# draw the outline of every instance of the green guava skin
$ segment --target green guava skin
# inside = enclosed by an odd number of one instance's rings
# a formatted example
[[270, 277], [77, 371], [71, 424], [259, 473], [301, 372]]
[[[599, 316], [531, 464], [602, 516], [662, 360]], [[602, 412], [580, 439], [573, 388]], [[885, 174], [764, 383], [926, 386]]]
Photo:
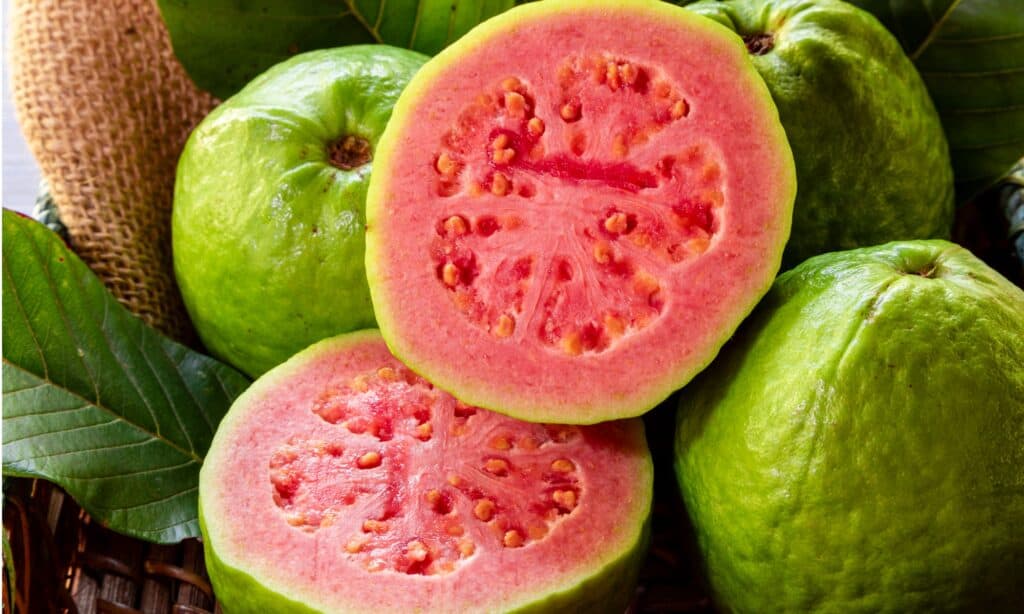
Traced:
[[724, 609], [736, 612], [1004, 612], [1020, 606], [1024, 581], [1024, 315], [1024, 293], [962, 248], [941, 240], [896, 243], [816, 257], [779, 277], [773, 289], [712, 366], [680, 394], [675, 469], [716, 599]]
[[194, 325], [210, 353], [255, 377], [321, 338], [376, 325], [364, 270], [365, 198], [373, 161], [347, 170], [329, 164], [328, 146], [347, 134], [364, 138], [374, 150], [401, 90], [427, 58], [415, 52], [378, 44], [308, 52], [276, 65], [218, 107], [192, 132], [178, 164], [172, 219], [173, 254], [176, 277]]
[[744, 37], [767, 33], [773, 36], [773, 48], [762, 55], [752, 54], [754, 64], [770, 89], [795, 157], [798, 185], [791, 236], [782, 263], [787, 269], [816, 254], [879, 244], [894, 240], [949, 237], [953, 221], [954, 187], [948, 146], [939, 117], [920, 76], [898, 42], [873, 15], [839, 0], [706, 0], [686, 7], [722, 24]]

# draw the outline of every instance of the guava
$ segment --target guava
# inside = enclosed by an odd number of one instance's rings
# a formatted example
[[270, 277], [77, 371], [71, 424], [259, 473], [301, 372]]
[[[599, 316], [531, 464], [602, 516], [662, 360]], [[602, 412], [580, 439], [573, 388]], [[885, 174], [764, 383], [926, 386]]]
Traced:
[[752, 60], [771, 91], [794, 154], [799, 186], [793, 217], [792, 234], [783, 260], [787, 269], [816, 254], [878, 244], [894, 240], [949, 237], [953, 223], [954, 189], [949, 150], [940, 120], [923, 81], [898, 42], [871, 14], [839, 0], [727, 0], [698, 2], [687, 7], [736, 31], [745, 41]]
[[264, 375], [236, 401], [219, 427], [200, 473], [200, 513], [208, 571], [224, 612], [433, 612], [570, 611], [622, 612], [631, 600], [648, 539], [654, 474], [640, 419], [584, 427], [527, 423], [465, 405], [410, 371], [392, 356], [376, 330], [352, 333], [320, 342]]
[[482, 24], [426, 64], [402, 95], [378, 147], [379, 157], [367, 199], [367, 269], [376, 316], [389, 348], [414, 370], [466, 402], [526, 420], [582, 424], [638, 415], [653, 407], [704, 367], [768, 288], [778, 270], [796, 188], [792, 156], [770, 96], [738, 36], [711, 21], [666, 3], [604, 0], [585, 3], [551, 0], [517, 7]]
[[193, 132], [184, 149], [178, 166], [172, 217], [172, 236], [175, 273], [189, 314], [208, 351], [255, 377], [314, 342], [333, 335], [375, 325], [363, 266], [366, 192], [377, 142], [400, 92], [426, 58], [418, 53], [380, 45], [348, 47], [304, 53], [273, 67], [214, 110]]
[[712, 366], [681, 392], [676, 447], [677, 479], [699, 542], [709, 581], [721, 608], [735, 612], [1006, 612], [1019, 610], [1024, 582], [1024, 313], [1024, 293], [964, 249], [942, 240], [904, 242], [818, 256], [784, 274]]

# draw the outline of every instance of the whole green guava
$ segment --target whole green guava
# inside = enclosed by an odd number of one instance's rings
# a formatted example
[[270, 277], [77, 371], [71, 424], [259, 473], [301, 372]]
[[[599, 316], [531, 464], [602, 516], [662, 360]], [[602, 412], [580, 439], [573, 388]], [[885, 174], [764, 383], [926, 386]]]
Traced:
[[705, 0], [686, 7], [736, 31], [745, 41], [755, 65], [771, 91], [793, 151], [797, 169], [798, 189], [791, 236], [783, 259], [786, 268], [819, 253], [873, 245], [893, 240], [949, 237], [954, 207], [954, 187], [948, 147], [939, 117], [920, 76], [896, 39], [871, 14], [838, 0]]
[[1024, 293], [961, 247], [943, 240], [905, 242], [818, 256], [784, 274], [712, 366], [681, 392], [676, 445], [676, 474], [716, 598], [726, 610], [737, 612], [1004, 612], [1019, 606], [1024, 578], [1024, 308]]
[[343, 332], [375, 326], [364, 267], [365, 200], [376, 143], [388, 120], [397, 97], [427, 57], [415, 52], [381, 45], [367, 45], [303, 53], [270, 69], [214, 110], [192, 133], [178, 164], [172, 219], [172, 234], [175, 274], [194, 325], [210, 352], [255, 377], [314, 342]]

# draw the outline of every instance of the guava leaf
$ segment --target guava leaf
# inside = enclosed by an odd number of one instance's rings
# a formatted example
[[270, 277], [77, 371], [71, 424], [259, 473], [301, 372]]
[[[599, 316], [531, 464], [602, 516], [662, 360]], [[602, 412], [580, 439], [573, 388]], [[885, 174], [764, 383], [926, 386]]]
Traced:
[[2, 323], [3, 359], [3, 474], [46, 479], [63, 487], [94, 519], [116, 531], [155, 542], [168, 543], [199, 535], [197, 501], [198, 471], [218, 423], [234, 399], [248, 386], [248, 379], [232, 369], [165, 338], [124, 309], [95, 276], [52, 232], [38, 223], [3, 210], [3, 306]]
[[382, 43], [409, 48], [428, 54], [436, 53], [480, 22], [513, 6], [513, 0], [158, 0], [159, 7], [170, 34], [175, 53], [197, 85], [224, 99], [264, 70], [296, 53], [315, 49], [366, 43]]
[[965, 201], [1003, 176], [1024, 153], [1024, 4], [1019, 0], [849, 0], [854, 4], [872, 12], [895, 34], [923, 77], [941, 117], [950, 146], [959, 203]]

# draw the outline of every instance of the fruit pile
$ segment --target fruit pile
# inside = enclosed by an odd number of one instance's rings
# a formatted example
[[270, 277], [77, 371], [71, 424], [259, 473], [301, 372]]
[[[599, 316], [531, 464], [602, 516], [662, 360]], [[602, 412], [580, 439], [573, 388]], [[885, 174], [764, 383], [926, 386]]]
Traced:
[[[946, 131], [925, 82], [897, 39], [871, 14], [839, 0], [708, 0], [684, 7], [651, 0], [547, 0], [515, 7], [478, 25], [433, 57], [379, 43], [309, 51], [276, 64], [217, 107], [192, 133], [177, 167], [172, 225], [175, 274], [192, 322], [211, 355], [256, 378], [218, 424], [198, 478], [199, 512], [209, 573], [224, 612], [371, 612], [624, 611], [630, 606], [650, 542], [655, 474], [673, 473], [686, 510], [673, 522], [691, 527], [713, 601], [724, 611], [1012, 611], [1024, 598], [1024, 292], [950, 239], [956, 190]], [[676, 420], [670, 449], [650, 450], [641, 417], [659, 406]]]

